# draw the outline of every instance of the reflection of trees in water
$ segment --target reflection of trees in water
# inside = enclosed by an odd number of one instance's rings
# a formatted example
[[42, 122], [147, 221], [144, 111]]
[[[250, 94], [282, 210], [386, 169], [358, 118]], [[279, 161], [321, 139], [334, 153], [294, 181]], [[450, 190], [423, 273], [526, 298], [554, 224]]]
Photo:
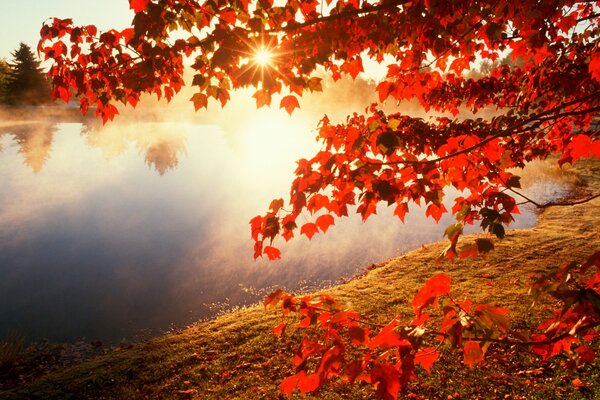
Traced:
[[55, 124], [41, 123], [25, 123], [6, 127], [0, 132], [0, 136], [6, 135], [10, 136], [19, 147], [18, 153], [23, 157], [23, 162], [35, 173], [40, 171], [50, 157], [54, 134], [58, 129]]
[[139, 153], [143, 154], [145, 162], [152, 167], [161, 175], [177, 167], [180, 157], [186, 154], [186, 140], [184, 134], [169, 125], [146, 123], [127, 125], [119, 125], [115, 124], [103, 127], [97, 124], [85, 125], [82, 130], [86, 143], [91, 147], [100, 149], [105, 158], [112, 158], [124, 153], [132, 143]]
[[[144, 123], [128, 125], [119, 125], [115, 124], [103, 127], [95, 123], [82, 126], [82, 134], [87, 145], [92, 148], [99, 149], [105, 158], [110, 159], [125, 153], [133, 143], [139, 153], [143, 155], [146, 163], [161, 175], [177, 167], [181, 156], [186, 154], [186, 141], [185, 134], [169, 125]], [[54, 135], [59, 129], [56, 123], [47, 123], [22, 123], [1, 127], [0, 136], [9, 136], [20, 147], [18, 152], [23, 158], [23, 162], [35, 173], [41, 171], [50, 157]]]

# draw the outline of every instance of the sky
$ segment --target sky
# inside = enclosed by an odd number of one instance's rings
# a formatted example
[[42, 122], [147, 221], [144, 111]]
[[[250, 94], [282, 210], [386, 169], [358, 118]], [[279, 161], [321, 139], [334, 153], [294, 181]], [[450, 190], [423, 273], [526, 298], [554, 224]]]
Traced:
[[133, 16], [127, 0], [1, 0], [0, 23], [0, 58], [11, 59], [11, 52], [17, 49], [20, 42], [24, 42], [35, 49], [39, 38], [39, 32], [43, 22], [51, 17], [72, 18], [77, 25], [95, 24], [101, 30], [112, 28], [122, 29], [129, 25]]

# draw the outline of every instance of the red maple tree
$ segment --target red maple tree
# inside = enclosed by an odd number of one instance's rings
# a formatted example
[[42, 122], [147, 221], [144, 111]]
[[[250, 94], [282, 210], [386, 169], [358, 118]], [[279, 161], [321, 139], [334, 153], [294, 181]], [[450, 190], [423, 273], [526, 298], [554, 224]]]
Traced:
[[[287, 241], [298, 233], [311, 238], [319, 232], [325, 233], [335, 220], [355, 209], [366, 220], [381, 201], [395, 208], [394, 214], [402, 220], [411, 202], [425, 206], [426, 214], [437, 221], [448, 211], [443, 204], [444, 188], [451, 186], [467, 194], [455, 199], [451, 212], [458, 221], [444, 231], [450, 242], [445, 257], [467, 257], [492, 250], [493, 240], [481, 238], [458, 248], [458, 239], [465, 225], [479, 223], [484, 230], [501, 239], [518, 208], [513, 195], [521, 185], [511, 169], [553, 154], [560, 155], [560, 164], [591, 156], [600, 157], [600, 134], [597, 118], [600, 102], [599, 2], [566, 0], [541, 1], [345, 0], [295, 0], [274, 4], [272, 0], [206, 0], [129, 0], [135, 15], [131, 28], [99, 32], [95, 26], [75, 26], [71, 20], [53, 19], [42, 27], [39, 49], [52, 63], [53, 96], [67, 101], [75, 92], [85, 113], [91, 105], [105, 122], [115, 117], [117, 102], [135, 106], [144, 92], [169, 99], [183, 87], [184, 64], [190, 60], [196, 92], [191, 99], [196, 109], [206, 106], [211, 98], [225, 106], [233, 89], [253, 86], [257, 107], [270, 105], [274, 95], [281, 97], [279, 106], [291, 114], [299, 105], [298, 96], [322, 89], [321, 76], [330, 75], [335, 81], [345, 74], [355, 78], [362, 72], [365, 57], [387, 64], [387, 76], [376, 85], [380, 101], [338, 125], [323, 117], [317, 134], [323, 148], [313, 157], [299, 160], [287, 209], [282, 199], [274, 200], [266, 213], [251, 220], [255, 257], [280, 258], [280, 252], [273, 244], [280, 235]], [[572, 263], [536, 281], [533, 292], [552, 292], [565, 306], [527, 335], [512, 332], [506, 309], [450, 299], [450, 280], [444, 274], [431, 278], [413, 300], [415, 319], [403, 325], [397, 317], [385, 326], [372, 326], [353, 311], [345, 310], [327, 295], [318, 299], [302, 298], [276, 291], [265, 300], [266, 307], [280, 304], [285, 315], [295, 311], [302, 316], [299, 326], [316, 328], [303, 339], [293, 362], [298, 372], [281, 383], [282, 393], [312, 392], [333, 379], [361, 380], [375, 385], [378, 398], [396, 398], [419, 364], [428, 370], [438, 357], [438, 347], [425, 346], [424, 335], [462, 348], [466, 365], [480, 364], [490, 344], [526, 346], [546, 359], [564, 351], [574, 353], [580, 362], [595, 358], [589, 344], [598, 337], [600, 301], [600, 252], [581, 263]], [[433, 115], [427, 119], [384, 111], [383, 105], [413, 100]], [[466, 72], [486, 60], [492, 66], [486, 75], [473, 79]], [[439, 304], [443, 318], [436, 329], [424, 309]], [[269, 52], [272, 59], [264, 63], [253, 59], [260, 52]], [[298, 226], [298, 216], [307, 212], [315, 219]], [[169, 39], [174, 31], [189, 33], [185, 39]], [[493, 118], [478, 117], [487, 110], [494, 110]], [[275, 334], [282, 334], [285, 323], [274, 328]]]

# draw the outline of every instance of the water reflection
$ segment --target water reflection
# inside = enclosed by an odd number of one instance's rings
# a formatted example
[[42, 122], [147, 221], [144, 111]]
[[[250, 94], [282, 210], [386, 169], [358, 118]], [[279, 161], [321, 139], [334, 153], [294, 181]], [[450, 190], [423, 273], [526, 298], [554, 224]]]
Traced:
[[[236, 137], [214, 126], [175, 122], [98, 125], [66, 124], [33, 124], [0, 127], [0, 168], [4, 172], [0, 177], [0, 279], [0, 334], [18, 329], [32, 338], [47, 337], [54, 340], [69, 340], [83, 336], [111, 341], [133, 336], [143, 329], [163, 330], [173, 323], [180, 325], [215, 314], [213, 304], [242, 304], [257, 300], [264, 289], [274, 285], [286, 286], [292, 290], [356, 273], [369, 263], [379, 261], [441, 237], [444, 225], [453, 222], [448, 215], [437, 225], [416, 209], [407, 216], [406, 226], [399, 223], [385, 207], [363, 225], [359, 218], [340, 219], [324, 238], [299, 238], [283, 246], [284, 259], [275, 263], [253, 262], [248, 226], [249, 219], [263, 210], [271, 198], [284, 195], [289, 189], [295, 158], [308, 154], [312, 141], [304, 125], [282, 134], [278, 128], [271, 131], [255, 128], [251, 122], [236, 127]], [[532, 224], [536, 215], [525, 210], [517, 226]]]
[[180, 158], [186, 155], [186, 137], [174, 126], [172, 130], [167, 127], [154, 124], [118, 125], [110, 125], [105, 127], [93, 122], [84, 126], [82, 133], [85, 137], [85, 141], [90, 147], [100, 149], [106, 158], [110, 159], [126, 152], [130, 145], [134, 145], [140, 154], [143, 154], [145, 163], [161, 175], [177, 167]]
[[9, 125], [0, 130], [0, 136], [10, 136], [15, 144], [19, 147], [18, 153], [23, 157], [23, 162], [35, 173], [39, 173], [50, 156], [54, 133], [57, 131], [56, 124], [46, 123], [19, 123], [21, 124]]

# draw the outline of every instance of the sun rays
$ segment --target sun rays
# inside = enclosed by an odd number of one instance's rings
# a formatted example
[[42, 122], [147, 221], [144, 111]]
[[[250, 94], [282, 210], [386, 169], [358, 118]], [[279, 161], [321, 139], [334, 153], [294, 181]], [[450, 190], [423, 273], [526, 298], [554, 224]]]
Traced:
[[268, 49], [264, 47], [259, 47], [261, 48], [256, 49], [255, 53], [253, 57], [253, 62], [259, 66], [263, 67], [268, 66], [270, 65], [273, 58], [273, 53]]

